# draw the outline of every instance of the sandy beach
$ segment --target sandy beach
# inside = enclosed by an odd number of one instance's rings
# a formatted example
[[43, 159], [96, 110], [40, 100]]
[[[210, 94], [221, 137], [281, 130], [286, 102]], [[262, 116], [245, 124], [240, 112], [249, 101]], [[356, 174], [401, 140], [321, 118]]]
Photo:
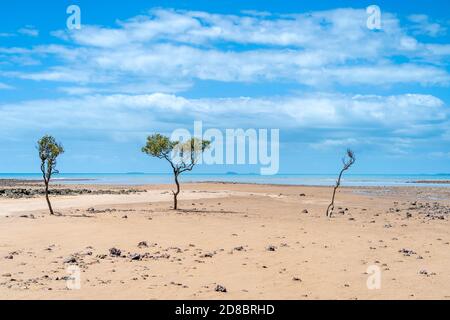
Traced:
[[[133, 192], [126, 193], [129, 187], [80, 185], [70, 187], [91, 190], [113, 190], [115, 194], [52, 195], [52, 203], [59, 216], [49, 216], [43, 196], [39, 195], [15, 199], [0, 196], [0, 299], [450, 299], [450, 266], [449, 189], [408, 187], [394, 188], [343, 188], [338, 192], [336, 214], [330, 220], [324, 215], [330, 197], [331, 187], [315, 187], [209, 183], [184, 184], [180, 199], [180, 211], [170, 210], [172, 197], [169, 185], [133, 187]], [[379, 289], [367, 289], [368, 269], [374, 266], [380, 270], [381, 280]], [[70, 275], [68, 266], [80, 267], [80, 289], [69, 289]]]

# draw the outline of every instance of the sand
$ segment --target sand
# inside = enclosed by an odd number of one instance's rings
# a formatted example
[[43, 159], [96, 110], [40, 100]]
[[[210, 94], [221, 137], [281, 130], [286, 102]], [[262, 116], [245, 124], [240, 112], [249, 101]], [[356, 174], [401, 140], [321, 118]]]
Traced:
[[[329, 187], [281, 186], [212, 183], [183, 184], [178, 211], [170, 210], [171, 202], [170, 186], [139, 186], [144, 192], [136, 194], [53, 196], [52, 201], [60, 216], [49, 216], [44, 198], [14, 199], [0, 198], [0, 299], [450, 299], [450, 264], [449, 191], [444, 188], [341, 188], [337, 195], [336, 214], [330, 219], [324, 216], [331, 192]], [[380, 270], [380, 287], [369, 289], [367, 285], [368, 269]], [[74, 265], [80, 270], [80, 288], [73, 288], [69, 271]], [[110, 255], [110, 248], [120, 249], [120, 256]], [[226, 292], [215, 291], [218, 285], [226, 288]], [[94, 189], [100, 186], [83, 186]]]

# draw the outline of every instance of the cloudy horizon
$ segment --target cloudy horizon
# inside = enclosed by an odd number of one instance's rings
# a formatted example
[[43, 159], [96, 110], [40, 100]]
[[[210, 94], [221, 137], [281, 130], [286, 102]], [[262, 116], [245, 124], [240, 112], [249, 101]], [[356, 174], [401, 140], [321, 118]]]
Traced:
[[[38, 170], [35, 143], [42, 134], [51, 133], [66, 146], [66, 152], [59, 163], [61, 172], [165, 172], [165, 165], [143, 155], [140, 151], [147, 135], [157, 132], [168, 133], [179, 128], [192, 130], [194, 121], [202, 121], [205, 127], [222, 129], [275, 128], [280, 130], [280, 173], [329, 173], [336, 170], [343, 152], [348, 147], [353, 148], [359, 158], [354, 173], [435, 173], [450, 172], [449, 86], [450, 82], [450, 20], [441, 14], [450, 6], [444, 2], [426, 10], [419, 6], [389, 5], [382, 1], [377, 3], [381, 10], [381, 29], [368, 29], [366, 5], [348, 4], [341, 8], [331, 4], [305, 8], [300, 3], [281, 10], [273, 10], [273, 3], [234, 6], [232, 13], [229, 8], [198, 3], [195, 10], [187, 10], [179, 3], [142, 5], [124, 10], [117, 4], [97, 4], [99, 10], [107, 8], [99, 21], [93, 13], [97, 5], [78, 0], [81, 11], [81, 30], [68, 30], [66, 24], [68, 3], [64, 1], [56, 6], [49, 3], [36, 7], [35, 18], [7, 16], [21, 1], [14, 4], [2, 4], [0, 19], [0, 122], [2, 162], [0, 172], [34, 172]], [[201, 166], [197, 172], [256, 172], [254, 166]]]

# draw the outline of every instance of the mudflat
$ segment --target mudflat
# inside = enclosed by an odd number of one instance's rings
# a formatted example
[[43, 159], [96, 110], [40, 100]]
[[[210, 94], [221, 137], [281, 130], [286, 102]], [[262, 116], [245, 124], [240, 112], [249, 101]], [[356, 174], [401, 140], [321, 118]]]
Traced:
[[[75, 186], [53, 186], [52, 203], [58, 216], [50, 216], [37, 184], [2, 183], [0, 197], [0, 299], [450, 299], [450, 189], [435, 187], [375, 187], [341, 188], [337, 194], [335, 215], [330, 219], [324, 216], [333, 189], [326, 187], [319, 187], [210, 183], [183, 184], [178, 211], [170, 210], [172, 197], [170, 185], [116, 186], [79, 185]], [[379, 270], [379, 284], [375, 289], [368, 284], [373, 270]], [[79, 287], [71, 288], [74, 268], [79, 271]]]

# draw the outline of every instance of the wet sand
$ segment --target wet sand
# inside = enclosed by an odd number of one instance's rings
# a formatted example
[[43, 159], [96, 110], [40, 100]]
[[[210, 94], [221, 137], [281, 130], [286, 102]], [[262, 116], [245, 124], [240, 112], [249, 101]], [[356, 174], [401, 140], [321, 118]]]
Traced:
[[[337, 195], [335, 216], [330, 220], [324, 216], [331, 193], [331, 187], [282, 186], [212, 183], [183, 184], [178, 211], [170, 210], [172, 196], [169, 185], [135, 187], [141, 191], [127, 194], [89, 194], [52, 196], [53, 207], [61, 216], [49, 216], [43, 196], [15, 199], [0, 196], [0, 298], [5, 299], [450, 299], [450, 211], [449, 192], [444, 188], [407, 187], [395, 188], [342, 188]], [[381, 270], [380, 289], [367, 289], [368, 268]], [[70, 289], [70, 265], [80, 268], [80, 289]], [[106, 189], [116, 190], [126, 187], [82, 185], [75, 188]], [[226, 287], [226, 292], [216, 291]]]

